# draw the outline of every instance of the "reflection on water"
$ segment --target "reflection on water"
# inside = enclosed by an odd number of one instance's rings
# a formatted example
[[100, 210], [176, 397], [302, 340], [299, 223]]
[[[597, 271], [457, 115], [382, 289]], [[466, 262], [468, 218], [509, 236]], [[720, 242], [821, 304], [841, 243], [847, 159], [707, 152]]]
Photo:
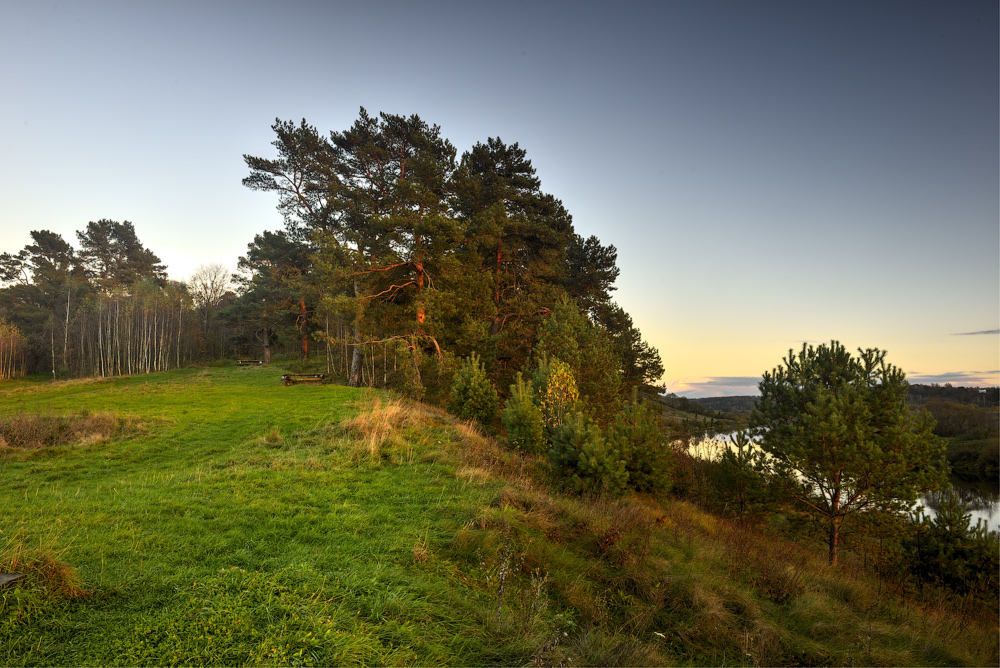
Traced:
[[971, 525], [975, 526], [978, 520], [982, 519], [991, 531], [1000, 530], [1000, 490], [995, 483], [984, 482], [972, 483], [953, 478], [951, 482], [953, 486], [949, 489], [929, 493], [922, 498], [921, 504], [926, 510], [927, 514], [933, 516], [948, 494], [956, 494], [962, 502], [966, 504], [967, 510], [971, 515]]
[[[982, 519], [991, 531], [1000, 530], [1000, 489], [996, 482], [966, 482], [956, 478], [951, 478], [951, 489], [928, 493], [917, 503], [924, 508], [927, 515], [932, 517], [940, 506], [945, 494], [952, 493], [957, 494], [971, 515], [971, 525], [975, 526], [978, 520]], [[716, 434], [691, 443], [688, 447], [688, 451], [692, 456], [715, 461], [729, 445], [730, 434]]]
[[953, 478], [951, 490], [945, 490], [928, 493], [925, 498], [925, 504], [936, 511], [949, 495], [957, 496], [958, 500], [965, 504], [969, 510], [987, 511], [996, 506], [1000, 497], [1000, 490], [985, 483], [967, 483]]

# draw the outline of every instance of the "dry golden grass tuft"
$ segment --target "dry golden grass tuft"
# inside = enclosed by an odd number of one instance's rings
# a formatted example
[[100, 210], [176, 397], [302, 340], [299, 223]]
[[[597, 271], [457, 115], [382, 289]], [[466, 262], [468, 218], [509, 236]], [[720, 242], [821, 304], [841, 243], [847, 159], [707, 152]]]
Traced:
[[491, 479], [489, 471], [478, 467], [462, 466], [456, 472], [456, 476], [473, 482], [485, 482]]
[[257, 443], [268, 447], [275, 448], [279, 447], [284, 444], [285, 440], [278, 427], [273, 427], [260, 436], [256, 438]]
[[413, 547], [413, 558], [415, 563], [422, 563], [430, 560], [430, 554], [426, 535], [424, 538], [416, 542]]
[[11, 543], [0, 555], [0, 571], [25, 575], [25, 586], [41, 587], [52, 596], [60, 598], [77, 598], [86, 595], [82, 580], [73, 567], [61, 560], [66, 548], [56, 551], [46, 547], [28, 548], [22, 538]]
[[400, 438], [397, 431], [412, 419], [413, 411], [404, 405], [402, 400], [395, 398], [385, 398], [370, 395], [362, 399], [360, 409], [357, 415], [342, 422], [339, 426], [348, 433], [360, 437], [360, 446], [374, 462], [381, 459], [384, 449]]

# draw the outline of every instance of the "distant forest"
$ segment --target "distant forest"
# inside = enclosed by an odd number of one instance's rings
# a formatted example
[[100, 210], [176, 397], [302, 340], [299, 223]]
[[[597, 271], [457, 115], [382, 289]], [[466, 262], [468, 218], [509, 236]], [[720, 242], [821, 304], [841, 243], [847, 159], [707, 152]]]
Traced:
[[697, 403], [706, 408], [718, 411], [749, 414], [753, 409], [759, 396], [742, 395], [740, 396], [730, 396], [703, 398], [692, 399], [692, 401]]
[[[909, 384], [906, 401], [912, 405], [922, 405], [932, 400], [939, 400], [969, 406], [994, 407], [1000, 406], [1000, 387], [954, 387], [950, 384], [943, 385], [935, 384]], [[735, 413], [750, 413], [759, 397], [751, 395], [728, 396], [690, 399], [706, 408], [714, 410]]]
[[1000, 406], [1000, 387], [954, 387], [950, 384], [941, 385], [937, 384], [911, 384], [908, 389], [907, 398], [908, 403], [921, 405], [933, 400], [941, 400], [963, 405], [987, 407], [995, 407]]

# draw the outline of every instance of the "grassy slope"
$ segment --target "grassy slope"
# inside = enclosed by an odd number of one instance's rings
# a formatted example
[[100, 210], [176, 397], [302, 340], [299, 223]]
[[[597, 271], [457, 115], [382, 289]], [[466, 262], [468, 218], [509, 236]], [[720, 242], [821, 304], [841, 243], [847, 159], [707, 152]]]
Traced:
[[[38, 582], [5, 591], [0, 603], [0, 664], [285, 664], [509, 665], [529, 663], [622, 664], [996, 664], [995, 620], [958, 619], [946, 605], [920, 610], [885, 595], [863, 576], [830, 572], [813, 551], [719, 521], [681, 502], [637, 499], [614, 503], [561, 496], [546, 491], [539, 461], [514, 457], [442, 413], [417, 406], [402, 410], [343, 387], [282, 387], [273, 368], [224, 368], [170, 373], [105, 382], [81, 381], [49, 385], [9, 384], [0, 388], [0, 416], [23, 412], [120, 411], [138, 416], [147, 425], [142, 436], [30, 453], [0, 450], [0, 569], [12, 549], [49, 551], [77, 569], [89, 595], [64, 600], [47, 594]], [[381, 441], [364, 440], [379, 411], [393, 427]]]

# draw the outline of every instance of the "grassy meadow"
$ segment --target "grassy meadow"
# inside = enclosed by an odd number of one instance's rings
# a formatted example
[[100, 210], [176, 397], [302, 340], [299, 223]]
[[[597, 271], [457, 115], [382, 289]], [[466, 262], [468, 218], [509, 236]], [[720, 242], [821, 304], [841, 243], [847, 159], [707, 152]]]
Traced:
[[46, 383], [19, 381], [0, 386], [0, 467], [0, 570], [24, 573], [27, 577], [0, 591], [0, 665], [997, 665], [997, 614], [959, 599], [895, 594], [849, 558], [839, 570], [826, 567], [824, 550], [785, 538], [777, 528], [749, 527], [714, 517], [681, 500], [632, 496], [615, 502], [552, 492], [542, 459], [518, 456], [443, 412], [381, 394], [335, 386], [282, 386], [277, 368], [211, 367], [116, 379]]

